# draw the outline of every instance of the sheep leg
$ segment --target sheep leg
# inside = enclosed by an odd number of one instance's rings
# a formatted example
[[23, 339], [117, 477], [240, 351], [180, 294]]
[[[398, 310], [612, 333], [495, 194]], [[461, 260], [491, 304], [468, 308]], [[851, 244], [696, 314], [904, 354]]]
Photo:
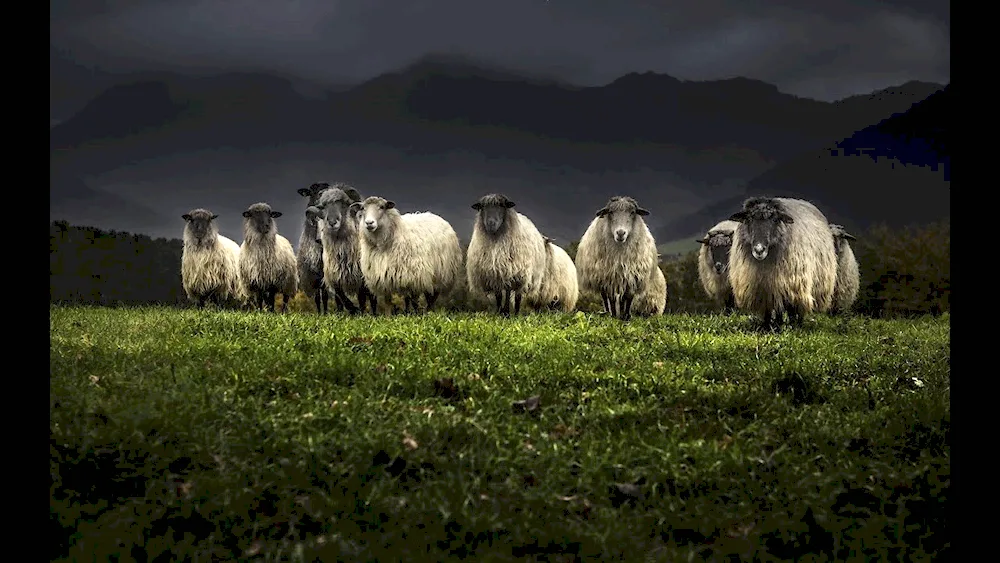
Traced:
[[497, 314], [502, 314], [503, 298], [503, 292], [499, 291], [494, 294], [495, 296]]
[[203, 295], [198, 298], [198, 307], [199, 309], [203, 309], [205, 307], [205, 303], [207, 299], [207, 295]]
[[322, 308], [322, 314], [328, 314], [328, 310], [329, 294], [328, 290], [324, 287], [321, 287], [320, 289]]
[[377, 314], [377, 297], [374, 293], [366, 292], [368, 295], [372, 317]]
[[523, 293], [517, 290], [514, 294], [514, 316], [518, 315], [520, 310], [523, 294]]
[[431, 311], [439, 295], [439, 292], [429, 292], [425, 294], [426, 306], [427, 313]]
[[351, 314], [355, 314], [357, 311], [357, 307], [353, 303], [346, 295], [341, 287], [338, 285], [335, 290], [336, 294], [340, 299], [343, 304], [344, 308]]
[[604, 309], [606, 314], [612, 314], [611, 306], [609, 297], [606, 291], [602, 290], [601, 293]]
[[621, 297], [621, 302], [620, 309], [622, 321], [623, 320], [627, 321], [631, 319], [631, 308], [633, 300], [633, 296], [630, 292], [625, 292]]
[[316, 290], [314, 294], [314, 300], [318, 314], [322, 315], [322, 302], [321, 304], [322, 298], [320, 290]]
[[731, 294], [727, 296], [724, 307], [724, 312], [727, 314], [732, 314], [736, 310], [735, 303], [735, 297]]

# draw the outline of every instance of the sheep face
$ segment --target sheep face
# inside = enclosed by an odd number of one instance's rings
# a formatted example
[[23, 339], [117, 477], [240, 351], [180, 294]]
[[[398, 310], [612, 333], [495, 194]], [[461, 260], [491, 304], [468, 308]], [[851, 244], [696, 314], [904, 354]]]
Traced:
[[307, 227], [316, 229], [316, 242], [321, 242], [321, 233], [323, 213], [320, 209], [314, 206], [309, 206], [306, 210], [305, 215]]
[[711, 232], [704, 238], [696, 241], [709, 246], [710, 253], [716, 273], [720, 275], [724, 273], [728, 268], [733, 231], [715, 231]]
[[349, 187], [343, 188], [334, 186], [324, 189], [320, 194], [316, 207], [321, 210], [323, 215], [324, 229], [328, 229], [334, 234], [339, 233], [345, 221], [349, 219], [349, 209], [352, 204], [360, 200], [360, 194], [354, 189]]
[[281, 212], [273, 211], [269, 205], [265, 203], [257, 203], [252, 205], [242, 214], [244, 218], [244, 224], [252, 231], [264, 235], [276, 230], [274, 219], [279, 218], [282, 214]]
[[185, 228], [194, 239], [197, 245], [201, 246], [209, 244], [213, 242], [218, 232], [216, 226], [213, 221], [219, 216], [205, 209], [195, 209], [186, 214], [182, 214], [182, 218], [187, 222]]
[[748, 202], [744, 209], [732, 215], [730, 220], [742, 223], [744, 228], [740, 230], [741, 241], [750, 248], [753, 258], [759, 261], [765, 260], [772, 250], [781, 247], [788, 233], [787, 225], [794, 223], [793, 218], [781, 209], [777, 203], [769, 199], [763, 199]]
[[487, 194], [482, 197], [470, 207], [477, 211], [477, 220], [481, 222], [481, 226], [485, 232], [491, 235], [497, 235], [501, 233], [506, 226], [508, 214], [508, 209], [514, 208], [515, 203], [503, 194]]
[[610, 199], [606, 206], [597, 211], [596, 216], [605, 220], [605, 227], [613, 240], [620, 244], [625, 243], [637, 225], [637, 221], [641, 221], [641, 217], [647, 216], [649, 212], [639, 206], [633, 198], [625, 196], [615, 196]]
[[359, 226], [364, 228], [368, 233], [375, 233], [379, 227], [385, 224], [385, 212], [395, 207], [395, 202], [379, 197], [368, 197], [363, 203], [358, 202], [351, 205], [351, 210], [358, 218]]
[[326, 189], [330, 187], [330, 184], [325, 182], [320, 182], [318, 183], [314, 183], [308, 188], [301, 188], [297, 190], [298, 194], [308, 199], [307, 206], [315, 206], [318, 204], [321, 193]]
[[836, 224], [829, 224], [834, 240], [835, 250], [838, 255], [842, 253], [845, 241], [853, 241], [857, 239], [845, 230], [843, 226]]

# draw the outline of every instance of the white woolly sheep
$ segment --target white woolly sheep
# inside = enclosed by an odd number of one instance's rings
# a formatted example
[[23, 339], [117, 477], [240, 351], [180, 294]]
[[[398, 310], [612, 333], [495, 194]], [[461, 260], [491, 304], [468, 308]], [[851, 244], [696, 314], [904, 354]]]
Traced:
[[323, 281], [323, 250], [319, 230], [319, 223], [322, 219], [322, 211], [314, 206], [307, 206], [305, 214], [305, 218], [297, 252], [297, 259], [299, 288], [306, 296], [314, 299], [318, 314], [322, 315], [328, 312], [329, 293]]
[[836, 254], [838, 263], [837, 268], [837, 277], [834, 290], [833, 301], [830, 312], [836, 314], [850, 310], [856, 300], [860, 286], [860, 280], [859, 265], [849, 242], [857, 239], [845, 230], [843, 226], [835, 224], [830, 224], [831, 233], [834, 237]]
[[531, 295], [529, 301], [532, 306], [539, 308], [560, 309], [565, 312], [569, 312], [574, 309], [579, 297], [579, 286], [575, 264], [563, 248], [555, 244], [554, 239], [547, 237], [543, 237], [546, 244], [546, 266], [543, 281], [539, 286], [539, 290]]
[[400, 214], [394, 202], [381, 197], [372, 196], [351, 205], [352, 212], [362, 214], [360, 225], [360, 262], [365, 281], [375, 294], [382, 293], [390, 302], [392, 293], [403, 295], [406, 312], [416, 311], [420, 295], [424, 295], [427, 311], [431, 311], [437, 298], [453, 290], [460, 277], [463, 263], [461, 247], [456, 233], [449, 223], [438, 215], [428, 212], [415, 212]]
[[509, 316], [513, 297], [514, 316], [520, 313], [521, 300], [539, 292], [544, 279], [546, 266], [545, 240], [531, 220], [524, 215], [514, 210], [515, 203], [504, 195], [494, 193], [483, 196], [471, 206], [477, 212], [467, 253], [466, 277], [469, 289], [474, 294], [490, 294], [494, 296], [498, 314]]
[[736, 306], [763, 317], [764, 326], [771, 327], [781, 322], [784, 312], [788, 312], [790, 321], [799, 326], [805, 315], [814, 312], [827, 312], [831, 307], [836, 275], [836, 257], [833, 237], [826, 217], [812, 204], [802, 199], [754, 197], [746, 200], [741, 211], [734, 213], [729, 219], [739, 223], [734, 232], [730, 257], [729, 274]]
[[727, 312], [735, 310], [735, 301], [729, 279], [729, 257], [732, 244], [732, 237], [738, 223], [734, 221], [724, 220], [712, 227], [703, 238], [697, 240], [701, 245], [698, 258], [698, 270], [699, 280], [706, 294]]
[[627, 196], [613, 196], [597, 213], [579, 242], [576, 258], [576, 264], [581, 286], [584, 290], [601, 294], [606, 312], [627, 321], [631, 316], [631, 309], [635, 296], [643, 292], [654, 268], [658, 268], [656, 243], [643, 218], [650, 213], [639, 206], [635, 199]]
[[183, 233], [183, 246], [181, 262], [182, 285], [188, 298], [197, 302], [199, 308], [203, 308], [208, 300], [215, 301], [218, 306], [242, 302], [243, 298], [238, 279], [238, 263], [240, 252], [240, 246], [232, 240], [220, 234], [214, 221], [219, 216], [207, 210], [199, 208], [182, 215], [186, 223]]
[[240, 282], [253, 307], [274, 312], [277, 292], [283, 293], [283, 303], [282, 312], [286, 311], [290, 300], [294, 297], [298, 284], [296, 257], [291, 243], [279, 233], [275, 220], [283, 214], [274, 210], [266, 203], [261, 202], [251, 205], [243, 214], [244, 240], [240, 248], [239, 263]]
[[667, 296], [667, 286], [665, 276], [661, 268], [657, 266], [651, 270], [644, 290], [635, 296], [632, 306], [632, 314], [639, 316], [650, 316], [663, 314], [666, 306]]
[[[361, 201], [362, 197], [356, 189], [344, 183], [336, 183], [322, 190], [316, 205], [323, 213], [320, 232], [323, 250], [323, 265], [324, 282], [327, 288], [333, 292], [338, 310], [345, 309], [351, 313], [365, 312], [366, 304], [370, 304], [372, 315], [376, 314], [377, 306], [377, 298], [371, 291], [363, 276], [360, 263], [360, 242], [357, 217], [350, 209], [351, 205]], [[354, 305], [346, 293], [356, 294], [359, 305]]]

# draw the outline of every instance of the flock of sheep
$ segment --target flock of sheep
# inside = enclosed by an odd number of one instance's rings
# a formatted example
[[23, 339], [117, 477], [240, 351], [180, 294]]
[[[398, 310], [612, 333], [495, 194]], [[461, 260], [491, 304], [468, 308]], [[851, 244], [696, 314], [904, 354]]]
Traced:
[[[474, 298], [494, 300], [498, 315], [519, 314], [523, 302], [535, 308], [573, 311], [581, 290], [600, 294], [607, 314], [626, 320], [635, 315], [659, 315], [665, 310], [667, 289], [655, 242], [643, 218], [650, 213], [629, 196], [614, 196], [598, 211], [579, 242], [575, 262], [502, 194], [486, 194], [472, 205], [476, 217], [468, 250], [463, 253], [455, 230], [446, 220], [431, 212], [400, 213], [392, 201], [377, 196], [365, 197], [346, 183], [316, 183], [297, 192], [307, 200], [303, 229], [297, 252], [277, 228], [275, 220], [283, 215], [265, 203], [255, 203], [243, 212], [243, 245], [219, 234], [212, 211], [197, 208], [184, 215], [182, 278], [187, 297], [202, 307], [208, 302], [275, 311], [276, 293], [284, 294], [282, 312], [299, 289], [314, 300], [319, 314], [327, 313], [331, 294], [338, 311], [377, 313], [379, 296], [390, 301], [393, 294], [402, 296], [405, 312], [416, 312], [422, 295], [428, 312], [438, 298], [464, 286]], [[783, 320], [784, 312], [798, 325], [808, 313], [847, 310], [856, 298], [859, 285], [858, 267], [849, 243], [855, 237], [829, 222], [809, 201], [783, 198], [750, 198], [740, 210], [708, 231], [700, 241], [699, 277], [706, 293], [728, 310], [741, 309], [761, 316], [768, 327]]]

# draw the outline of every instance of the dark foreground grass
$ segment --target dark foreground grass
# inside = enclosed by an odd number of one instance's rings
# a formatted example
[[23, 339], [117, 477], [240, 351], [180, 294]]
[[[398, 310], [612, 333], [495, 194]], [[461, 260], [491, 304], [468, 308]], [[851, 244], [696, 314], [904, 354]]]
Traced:
[[950, 485], [950, 329], [948, 317], [910, 321], [821, 318], [811, 325], [774, 335], [752, 332], [747, 317], [670, 316], [624, 323], [598, 316], [542, 314], [508, 321], [490, 316], [355, 318], [145, 309], [124, 310], [51, 307], [50, 433], [52, 560], [202, 561], [250, 558], [300, 561], [593, 560], [764, 560], [945, 559], [951, 543], [945, 515]]

